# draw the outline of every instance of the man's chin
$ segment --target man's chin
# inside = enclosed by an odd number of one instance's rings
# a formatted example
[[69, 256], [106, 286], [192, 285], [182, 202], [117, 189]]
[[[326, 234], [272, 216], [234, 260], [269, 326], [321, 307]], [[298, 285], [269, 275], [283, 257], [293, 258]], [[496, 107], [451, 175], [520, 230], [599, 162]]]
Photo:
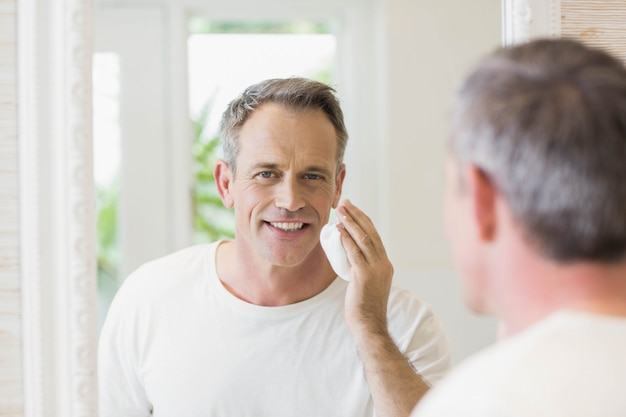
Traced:
[[273, 253], [268, 255], [267, 259], [273, 266], [285, 268], [295, 268], [299, 266], [303, 263], [305, 259], [304, 255], [294, 253], [286, 254], [277, 253]]
[[476, 296], [470, 296], [466, 295], [464, 300], [467, 308], [473, 313], [477, 315], [492, 315], [493, 313], [487, 305], [484, 300]]

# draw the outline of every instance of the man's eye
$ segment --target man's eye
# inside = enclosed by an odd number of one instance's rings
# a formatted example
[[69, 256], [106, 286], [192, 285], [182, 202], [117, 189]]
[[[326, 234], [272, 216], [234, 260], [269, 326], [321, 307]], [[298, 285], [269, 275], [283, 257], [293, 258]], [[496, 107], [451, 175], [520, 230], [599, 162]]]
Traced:
[[316, 180], [321, 178], [321, 176], [317, 174], [307, 174], [306, 173], [305, 178], [311, 180]]
[[273, 174], [271, 172], [267, 171], [263, 171], [258, 174], [259, 177], [264, 178], [272, 178]]

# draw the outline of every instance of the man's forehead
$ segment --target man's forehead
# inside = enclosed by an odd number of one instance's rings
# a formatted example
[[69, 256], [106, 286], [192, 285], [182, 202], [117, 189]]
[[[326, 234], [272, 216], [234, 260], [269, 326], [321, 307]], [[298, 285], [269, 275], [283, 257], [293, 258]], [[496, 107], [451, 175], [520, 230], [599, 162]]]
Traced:
[[322, 155], [305, 155], [301, 153], [293, 155], [282, 155], [276, 152], [265, 152], [261, 151], [252, 153], [247, 159], [246, 164], [252, 169], [266, 169], [287, 170], [295, 168], [301, 171], [327, 173], [331, 173], [334, 169], [336, 164], [334, 158]]

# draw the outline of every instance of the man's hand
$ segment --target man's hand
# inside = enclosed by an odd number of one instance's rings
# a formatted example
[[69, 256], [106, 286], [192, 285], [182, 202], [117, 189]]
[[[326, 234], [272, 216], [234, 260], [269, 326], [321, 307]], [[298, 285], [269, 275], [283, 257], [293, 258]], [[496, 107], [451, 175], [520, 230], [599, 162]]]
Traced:
[[355, 330], [364, 325], [369, 331], [387, 333], [387, 305], [393, 274], [393, 266], [388, 258], [381, 239], [374, 225], [369, 217], [348, 200], [340, 204], [337, 210], [339, 214], [340, 230], [342, 237], [342, 242], [351, 266], [351, 280], [346, 297], [346, 320], [351, 329]]
[[343, 245], [351, 267], [350, 272], [351, 279], [347, 290], [345, 312], [347, 323], [354, 337], [358, 352], [363, 365], [377, 415], [381, 417], [397, 417], [408, 416], [413, 408], [429, 387], [400, 351], [390, 336], [387, 326], [387, 307], [393, 275], [393, 268], [377, 230], [369, 217], [346, 199], [337, 208]]

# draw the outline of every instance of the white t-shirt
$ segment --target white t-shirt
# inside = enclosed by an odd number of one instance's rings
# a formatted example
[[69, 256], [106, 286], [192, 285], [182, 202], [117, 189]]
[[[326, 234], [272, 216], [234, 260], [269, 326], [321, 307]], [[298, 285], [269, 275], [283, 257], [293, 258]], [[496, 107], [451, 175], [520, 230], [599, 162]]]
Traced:
[[489, 348], [462, 363], [421, 401], [413, 412], [412, 417], [474, 416], [489, 417], [626, 417], [626, 319], [571, 311], [564, 311], [555, 314], [523, 332]]
[[[113, 301], [101, 333], [98, 356], [101, 417], [157, 416], [161, 417], [258, 416], [287, 417], [374, 416], [372, 400], [351, 334], [344, 321], [344, 299], [348, 283], [338, 278], [323, 292], [305, 301], [280, 307], [267, 307], [250, 304], [235, 297], [224, 288], [216, 273], [215, 256], [218, 243], [192, 247], [144, 265], [127, 279]], [[389, 303], [389, 331], [401, 350], [425, 378], [432, 383], [438, 380], [450, 367], [450, 351], [442, 327], [430, 309], [409, 293], [393, 288]]]

